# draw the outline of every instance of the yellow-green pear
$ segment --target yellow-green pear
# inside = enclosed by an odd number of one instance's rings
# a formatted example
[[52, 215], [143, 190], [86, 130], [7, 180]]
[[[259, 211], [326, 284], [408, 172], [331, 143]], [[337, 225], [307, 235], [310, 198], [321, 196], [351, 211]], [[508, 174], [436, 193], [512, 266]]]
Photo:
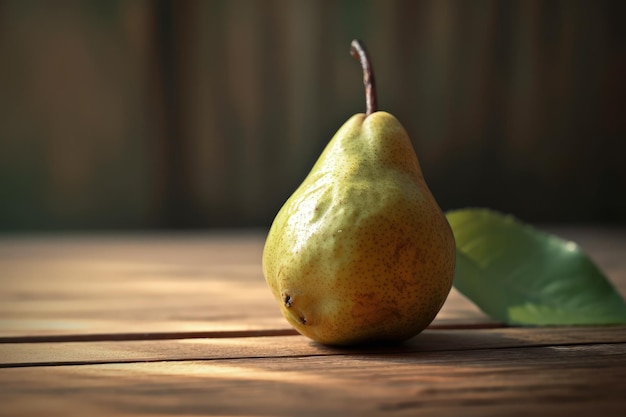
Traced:
[[304, 181], [279, 211], [268, 234], [263, 253], [263, 272], [284, 316], [300, 333], [320, 343], [338, 345], [372, 342], [403, 341], [416, 335], [430, 324], [442, 306], [451, 288], [455, 264], [455, 241], [449, 224], [426, 184], [415, 152], [406, 131], [395, 117], [388, 113], [376, 110], [374, 80], [368, 57], [360, 41], [352, 41], [352, 54], [361, 60], [364, 70], [368, 114], [355, 114], [337, 131]]

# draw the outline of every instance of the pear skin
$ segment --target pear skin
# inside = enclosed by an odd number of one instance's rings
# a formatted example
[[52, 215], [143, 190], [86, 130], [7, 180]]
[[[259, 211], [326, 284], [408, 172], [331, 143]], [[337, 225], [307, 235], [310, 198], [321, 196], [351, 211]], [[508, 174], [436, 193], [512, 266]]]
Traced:
[[455, 264], [455, 241], [449, 224], [425, 182], [418, 159], [406, 131], [395, 117], [385, 112], [377, 111], [370, 114], [355, 114], [337, 131], [304, 181], [282, 207], [271, 226], [263, 252], [263, 272], [282, 313], [292, 326], [303, 335], [323, 344], [344, 345], [371, 342], [403, 341], [416, 335], [430, 324], [444, 303], [452, 286]]

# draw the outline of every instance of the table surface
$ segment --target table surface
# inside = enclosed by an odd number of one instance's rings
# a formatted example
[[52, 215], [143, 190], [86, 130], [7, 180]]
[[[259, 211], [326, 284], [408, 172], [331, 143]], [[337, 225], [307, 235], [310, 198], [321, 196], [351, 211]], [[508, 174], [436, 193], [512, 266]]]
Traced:
[[[280, 314], [262, 276], [260, 263], [264, 234], [255, 231], [187, 234], [3, 236], [0, 241], [0, 416], [109, 416], [230, 415], [234, 416], [353, 415], [519, 416], [536, 415], [626, 415], [626, 326], [590, 327], [511, 328], [492, 321], [454, 289], [432, 325], [416, 337], [398, 346], [337, 349], [319, 345], [294, 332]], [[578, 242], [605, 271], [622, 296], [626, 294], [626, 230], [563, 227], [551, 229], [561, 236]]]

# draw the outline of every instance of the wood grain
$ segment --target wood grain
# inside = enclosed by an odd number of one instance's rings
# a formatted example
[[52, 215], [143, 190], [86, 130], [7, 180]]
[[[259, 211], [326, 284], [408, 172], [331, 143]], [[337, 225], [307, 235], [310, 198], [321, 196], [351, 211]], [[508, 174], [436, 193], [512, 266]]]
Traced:
[[626, 406], [623, 382], [626, 378], [626, 343], [608, 345], [511, 348], [463, 351], [383, 353], [275, 358], [143, 363], [0, 369], [0, 415], [21, 416], [36, 415], [59, 416], [213, 415], [282, 416], [356, 415], [485, 416], [524, 416], [532, 414], [569, 417], [591, 415], [622, 416]]
[[[242, 234], [206, 234], [121, 236], [79, 236], [0, 239], [0, 338], [39, 335], [53, 335], [176, 332], [204, 332], [291, 329], [280, 313], [262, 275], [261, 258], [264, 237], [261, 233], [250, 232]], [[454, 290], [436, 322], [440, 324], [491, 322], [484, 314]]]
[[[539, 415], [564, 416], [622, 416], [626, 410], [624, 383], [626, 379], [626, 326], [588, 327], [500, 328], [454, 290], [431, 328], [402, 345], [337, 349], [316, 344], [292, 331], [277, 310], [259, 268], [264, 235], [255, 231], [247, 233], [113, 236], [0, 237], [0, 416], [97, 416], [237, 415], [262, 416], [323, 415], [518, 416]], [[626, 295], [626, 233], [594, 229], [560, 229], [557, 234], [579, 242], [598, 263], [621, 293]]]
[[[0, 339], [24, 336], [93, 335], [129, 333], [140, 334], [153, 333], [288, 330], [289, 326], [280, 314], [262, 276], [261, 259], [264, 236], [260, 231], [247, 231], [239, 233], [164, 234], [30, 237], [0, 237]], [[579, 242], [605, 271], [620, 292], [626, 296], [626, 269], [621, 255], [626, 252], [626, 232], [591, 229], [553, 228], [560, 236]], [[433, 325], [465, 325], [475, 323], [494, 323], [453, 288], [445, 305]]]

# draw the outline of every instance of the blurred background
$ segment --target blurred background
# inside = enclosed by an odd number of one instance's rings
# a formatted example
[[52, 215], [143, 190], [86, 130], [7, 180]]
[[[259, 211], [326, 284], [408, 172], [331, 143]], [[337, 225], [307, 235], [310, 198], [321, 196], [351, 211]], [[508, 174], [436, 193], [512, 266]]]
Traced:
[[380, 107], [399, 117], [414, 142], [426, 179], [443, 210], [481, 205], [513, 214], [529, 222], [626, 224], [626, 46], [624, 1], [403, 1], [177, 0], [0, 0], [0, 231], [269, 227], [275, 213], [304, 177], [329, 139], [352, 114], [365, 111], [361, 67], [348, 54], [352, 38], [364, 40], [375, 63]]

